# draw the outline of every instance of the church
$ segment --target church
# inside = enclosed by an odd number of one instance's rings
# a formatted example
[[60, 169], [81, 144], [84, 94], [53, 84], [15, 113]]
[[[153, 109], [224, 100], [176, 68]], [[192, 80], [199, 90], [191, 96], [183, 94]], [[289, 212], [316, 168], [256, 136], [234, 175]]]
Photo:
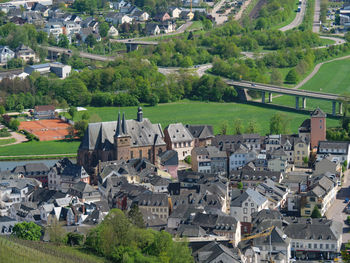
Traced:
[[166, 144], [164, 140], [164, 135], [160, 124], [152, 124], [149, 119], [143, 117], [142, 108], [139, 106], [136, 119], [125, 120], [125, 115], [123, 112], [122, 120], [119, 112], [117, 121], [94, 123], [89, 124], [78, 150], [77, 163], [83, 166], [86, 171], [91, 174], [95, 174], [98, 163], [101, 162], [117, 160], [128, 160], [136, 158], [146, 158], [154, 164], [156, 156], [166, 150]]

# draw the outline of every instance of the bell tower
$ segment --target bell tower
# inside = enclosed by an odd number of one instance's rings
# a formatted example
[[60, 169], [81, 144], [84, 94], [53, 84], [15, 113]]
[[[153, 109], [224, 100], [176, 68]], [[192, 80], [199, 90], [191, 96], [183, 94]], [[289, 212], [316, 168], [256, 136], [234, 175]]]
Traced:
[[115, 154], [115, 159], [118, 160], [122, 160], [120, 159], [126, 160], [130, 159], [131, 138], [131, 137], [127, 132], [127, 126], [125, 118], [125, 114], [123, 112], [122, 122], [120, 119], [120, 111], [118, 114], [118, 119], [117, 123], [116, 132], [114, 136]]
[[320, 108], [316, 108], [311, 114], [311, 132], [310, 136], [311, 142], [311, 149], [318, 147], [319, 141], [325, 141], [326, 139], [326, 115]]

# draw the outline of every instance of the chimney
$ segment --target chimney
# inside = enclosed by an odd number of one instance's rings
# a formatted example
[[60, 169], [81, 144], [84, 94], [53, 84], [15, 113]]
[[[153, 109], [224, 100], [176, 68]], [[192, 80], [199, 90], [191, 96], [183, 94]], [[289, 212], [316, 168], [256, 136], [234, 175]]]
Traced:
[[143, 114], [142, 109], [140, 106], [138, 109], [137, 117], [137, 121], [142, 122], [143, 120]]

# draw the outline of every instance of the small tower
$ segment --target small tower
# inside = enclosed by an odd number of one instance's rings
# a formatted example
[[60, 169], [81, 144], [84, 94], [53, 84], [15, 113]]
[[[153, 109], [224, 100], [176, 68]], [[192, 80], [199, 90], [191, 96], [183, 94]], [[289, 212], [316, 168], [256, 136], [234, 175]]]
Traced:
[[117, 123], [116, 132], [114, 136], [115, 156], [116, 161], [121, 159], [126, 160], [130, 159], [131, 138], [128, 134], [127, 131], [127, 127], [124, 113], [121, 121], [120, 116], [120, 111], [118, 114], [118, 119]]
[[138, 109], [137, 116], [137, 120], [138, 122], [142, 122], [143, 120], [143, 114], [142, 109], [140, 106]]
[[311, 149], [318, 147], [319, 141], [325, 141], [326, 139], [326, 115], [318, 106], [311, 114], [311, 130], [310, 135], [311, 145]]

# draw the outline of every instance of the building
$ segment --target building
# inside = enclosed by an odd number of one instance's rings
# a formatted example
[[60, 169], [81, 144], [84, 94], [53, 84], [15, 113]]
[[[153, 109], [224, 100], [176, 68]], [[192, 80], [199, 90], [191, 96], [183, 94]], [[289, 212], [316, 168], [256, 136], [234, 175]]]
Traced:
[[118, 36], [119, 34], [118, 30], [113, 26], [111, 26], [108, 31], [107, 35], [110, 37], [114, 38]]
[[217, 135], [213, 138], [212, 139], [212, 145], [217, 147], [222, 150], [231, 151], [237, 147], [237, 145], [244, 144], [247, 148], [251, 150], [255, 150], [259, 152], [261, 148], [262, 140], [261, 136], [258, 134], [243, 134], [241, 135]]
[[326, 139], [326, 115], [320, 108], [316, 108], [311, 114], [311, 124], [310, 137], [311, 149], [318, 147], [320, 141], [325, 141]]
[[84, 168], [80, 165], [74, 164], [67, 158], [64, 158], [56, 163], [50, 170], [48, 174], [48, 186], [50, 190], [58, 190], [63, 192], [67, 192], [73, 185], [78, 183], [81, 181], [85, 183], [90, 183], [90, 179]]
[[261, 211], [263, 209], [268, 209], [268, 200], [258, 192], [250, 188], [244, 191], [238, 190], [232, 190], [230, 209], [231, 216], [235, 217], [237, 221], [244, 222], [251, 222], [251, 214]]
[[0, 46], [0, 64], [7, 64], [8, 62], [9, 61], [15, 57], [15, 52], [14, 52], [6, 46]]
[[346, 162], [349, 167], [350, 155], [350, 143], [345, 141], [319, 141], [318, 145], [317, 160], [320, 160], [326, 158], [336, 163], [340, 163], [342, 164]]
[[158, 25], [153, 23], [147, 23], [145, 29], [146, 35], [159, 35], [160, 33], [160, 29]]
[[178, 159], [178, 155], [177, 151], [173, 150], [168, 150], [161, 153], [157, 156], [157, 167], [158, 167], [162, 170], [169, 173], [173, 179], [177, 179], [178, 163], [179, 165]]
[[195, 147], [202, 147], [211, 145], [211, 141], [213, 137], [214, 139], [213, 131], [213, 127], [209, 125], [194, 125], [186, 124], [185, 126], [192, 135], [195, 141], [194, 142]]
[[0, 235], [8, 235], [12, 234], [12, 230], [14, 226], [14, 225], [18, 223], [17, 220], [14, 219], [7, 216], [0, 216]]
[[256, 159], [256, 153], [254, 150], [250, 150], [247, 146], [243, 144], [238, 144], [235, 149], [233, 149], [229, 156], [229, 171], [237, 170], [238, 169], [244, 166], [251, 161], [255, 159]]
[[168, 218], [169, 214], [169, 207], [168, 198], [167, 194], [163, 193], [153, 193], [149, 192], [151, 193], [144, 193], [138, 196], [134, 199], [133, 203], [137, 204], [140, 210], [140, 211], [145, 210], [157, 216], [161, 219], [167, 220], [166, 219]]
[[37, 119], [54, 119], [56, 118], [55, 113], [55, 107], [52, 105], [41, 105], [39, 106], [35, 106], [34, 111], [34, 118]]
[[174, 150], [178, 152], [178, 156], [179, 160], [184, 160], [187, 156], [191, 155], [191, 152], [194, 146], [194, 139], [191, 134], [182, 123], [176, 123], [174, 124], [170, 124], [164, 131], [165, 141], [167, 145], [167, 149], [170, 150]]
[[30, 48], [22, 44], [22, 45], [19, 46], [15, 51], [16, 58], [19, 58], [26, 62], [30, 62], [30, 61], [34, 62], [38, 62], [40, 60], [36, 58], [36, 55], [34, 51]]
[[191, 156], [191, 160], [192, 170], [196, 172], [204, 173], [223, 174], [227, 174], [227, 156], [225, 151], [219, 151], [216, 147], [212, 146], [208, 146], [206, 147], [196, 147], [192, 149]]
[[176, 7], [171, 7], [169, 10], [169, 14], [170, 14], [172, 18], [179, 18], [181, 13], [181, 9], [180, 9]]
[[98, 190], [94, 188], [90, 185], [82, 181], [77, 182], [79, 183], [74, 184], [68, 189], [67, 194], [74, 197], [78, 197], [79, 201], [83, 203], [86, 202], [88, 203], [93, 202], [97, 202], [101, 200], [101, 195]]
[[163, 12], [156, 14], [154, 18], [155, 21], [163, 22], [167, 20], [170, 20], [171, 19], [170, 15], [166, 12]]
[[71, 72], [71, 68], [72, 69], [70, 65], [65, 65], [61, 63], [57, 62], [53, 62], [55, 63], [49, 63], [34, 65], [29, 65], [25, 67], [24, 72], [25, 72], [30, 75], [33, 72], [38, 72], [42, 75], [46, 75], [50, 73], [55, 73], [58, 77], [63, 79], [69, 76]]
[[298, 138], [298, 139], [294, 141], [294, 165], [296, 166], [303, 167], [307, 167], [310, 154], [310, 144], [308, 141], [308, 139]]
[[209, 263], [224, 262], [237, 263], [241, 262], [241, 259], [238, 253], [236, 253], [231, 249], [226, 246], [215, 241], [213, 241], [203, 246], [197, 250], [195, 250], [192, 254], [194, 259], [196, 263]]
[[33, 178], [41, 182], [43, 187], [47, 187], [48, 185], [48, 176], [49, 168], [43, 163], [29, 163], [22, 166], [16, 166], [12, 171], [12, 173], [29, 178]]
[[147, 118], [143, 118], [142, 108], [139, 106], [136, 120], [132, 119], [126, 121], [124, 113], [121, 120], [119, 112], [118, 116], [118, 120], [110, 122], [90, 123], [87, 128], [83, 139], [78, 150], [78, 164], [81, 165], [90, 173], [96, 172], [95, 168], [100, 161], [103, 162], [117, 160], [128, 160], [136, 158], [146, 158], [155, 164], [156, 156], [166, 150], [166, 144], [163, 139], [164, 135], [160, 124], [152, 124]]

